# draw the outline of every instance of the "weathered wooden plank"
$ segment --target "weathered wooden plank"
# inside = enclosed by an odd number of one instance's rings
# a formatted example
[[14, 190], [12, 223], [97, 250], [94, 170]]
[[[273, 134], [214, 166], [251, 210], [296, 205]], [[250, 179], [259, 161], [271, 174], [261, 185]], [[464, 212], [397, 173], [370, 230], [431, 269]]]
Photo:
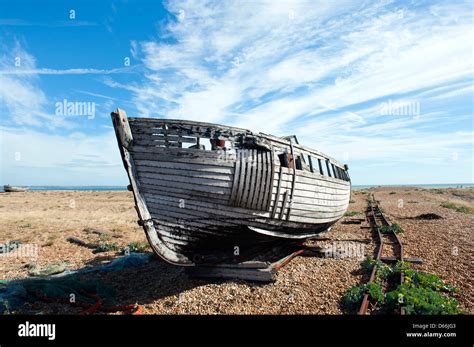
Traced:
[[266, 192], [264, 183], [262, 181], [262, 177], [264, 176], [264, 172], [266, 168], [265, 165], [265, 161], [263, 160], [264, 152], [260, 151], [256, 155], [257, 165], [257, 170], [255, 186], [255, 192], [252, 204], [253, 208], [258, 210], [262, 210], [262, 202]]
[[[323, 200], [336, 201], [344, 201], [349, 199], [350, 195], [350, 193], [344, 194], [337, 194], [339, 195], [324, 193], [326, 192], [316, 191], [311, 191], [313, 192], [302, 190], [298, 190], [298, 187], [295, 191], [295, 196], [297, 196], [303, 198], [315, 198]], [[275, 187], [272, 192], [272, 198], [274, 198], [276, 194], [277, 190]], [[285, 183], [285, 188], [287, 188], [286, 185]]]
[[[280, 165], [279, 170], [279, 178], [276, 191], [276, 196], [275, 201], [278, 201], [280, 194], [282, 179], [282, 168]], [[272, 213], [271, 218], [274, 218], [276, 214], [276, 205], [275, 203]]]
[[[322, 177], [317, 174], [312, 174], [298, 170], [297, 169], [298, 174], [297, 175], [297, 181], [300, 182], [305, 182], [303, 183], [322, 185], [328, 187], [339, 189], [350, 190], [350, 182], [344, 181], [337, 179], [327, 180], [327, 176]], [[285, 175], [284, 180], [292, 181], [292, 169], [284, 168], [283, 172]], [[277, 176], [275, 174], [274, 179], [277, 179]]]
[[177, 137], [159, 136], [151, 136], [137, 140], [136, 141], [134, 137], [134, 144], [143, 146], [148, 145], [163, 145], [175, 143], [181, 143], [196, 144], [198, 140], [194, 139], [185, 137], [181, 137], [175, 136]]
[[157, 230], [166, 230], [171, 233], [175, 233], [178, 234], [184, 238], [189, 237], [193, 237], [198, 238], [205, 239], [210, 237], [214, 239], [222, 238], [225, 239], [234, 235], [236, 235], [236, 231], [237, 229], [226, 226], [227, 227], [222, 227], [212, 226], [208, 224], [204, 223], [194, 222], [186, 222], [186, 224], [181, 224], [177, 223], [175, 218], [168, 216], [161, 216], [160, 219], [153, 218], [154, 223]]
[[[316, 199], [326, 201], [334, 201], [338, 202], [347, 201], [349, 200], [350, 194], [342, 195], [334, 195], [325, 193], [317, 192], [313, 192], [301, 191], [295, 190], [295, 197], [297, 197], [303, 199], [309, 198], [312, 199]], [[276, 193], [277, 189], [275, 187], [272, 192], [272, 202], [276, 197]]]
[[[345, 212], [347, 208], [343, 206], [339, 207], [316, 206], [313, 207], [313, 209], [302, 209], [300, 204], [299, 206], [295, 205], [292, 209], [292, 211], [295, 215], [306, 216], [311, 216], [316, 215], [321, 216], [325, 216], [337, 214], [341, 212]], [[278, 202], [277, 209], [283, 209], [284, 200], [283, 202]], [[284, 208], [289, 209], [290, 202], [288, 198]]]
[[[111, 114], [114, 127], [117, 139], [119, 143], [119, 147], [121, 146], [126, 149], [129, 149], [131, 143], [132, 143], [133, 139], [128, 120], [125, 111], [121, 109], [117, 109], [116, 111]], [[128, 164], [127, 162], [123, 164]]]
[[[301, 197], [295, 196], [293, 200], [294, 206], [296, 208], [310, 210], [318, 206], [330, 208], [341, 207], [346, 207], [349, 203], [349, 198], [344, 200], [336, 201], [327, 200], [313, 199], [305, 197]], [[282, 202], [283, 198], [281, 194], [278, 199], [275, 198], [270, 205], [273, 207], [275, 203], [278, 204]]]
[[261, 179], [259, 184], [260, 188], [259, 198], [257, 202], [258, 206], [258, 209], [263, 210], [267, 210], [268, 201], [270, 198], [271, 193], [269, 185], [267, 187], [268, 181], [268, 175], [270, 175], [269, 166], [270, 164], [268, 160], [268, 152], [261, 152], [260, 160], [262, 164], [261, 167]]
[[230, 180], [230, 176], [224, 179], [217, 180], [213, 178], [196, 178], [189, 176], [190, 177], [176, 175], [158, 174], [141, 171], [138, 171], [140, 180], [142, 178], [146, 178], [158, 180], [167, 181], [174, 183], [184, 183], [196, 185], [200, 185], [207, 186], [229, 188], [230, 191], [232, 184]]
[[184, 143], [195, 144], [197, 143], [196, 139], [187, 138], [181, 137], [174, 137], [172, 138], [160, 136], [151, 136], [151, 135], [144, 138], [143, 138], [136, 140], [134, 137], [134, 145], [144, 146], [163, 145], [181, 144]]
[[[208, 150], [210, 151], [196, 149], [184, 148], [166, 148], [162, 147], [142, 146], [132, 146], [131, 152], [136, 153], [144, 153], [159, 154], [158, 159], [162, 156], [179, 158], [196, 159], [200, 160], [203, 159], [213, 160], [217, 163], [229, 162], [233, 164], [233, 162], [236, 158], [235, 154], [227, 152], [223, 150]], [[167, 161], [174, 161], [172, 160], [164, 160]]]
[[182, 148], [182, 144], [180, 143], [175, 142], [163, 143], [154, 142], [154, 143], [149, 142], [147, 143], [139, 142], [141, 143], [135, 143], [134, 141], [134, 145], [138, 146], [138, 145], [142, 146], [146, 146], [152, 148]]
[[[169, 242], [182, 245], [192, 245], [196, 243], [209, 241], [209, 239], [216, 240], [220, 239], [224, 240], [233, 237], [238, 237], [233, 228], [229, 227], [213, 230], [206, 229], [205, 227], [191, 227], [174, 224], [177, 226], [171, 226], [170, 223], [158, 221], [155, 218], [155, 227], [161, 236], [167, 236]], [[233, 232], [222, 232], [219, 230], [230, 230]]]
[[195, 171], [190, 169], [186, 170], [180, 169], [170, 169], [155, 167], [136, 165], [139, 173], [145, 173], [158, 174], [172, 176], [194, 178], [199, 178], [220, 181], [220, 180], [225, 181], [231, 181], [232, 175], [230, 174], [226, 174], [214, 173], [202, 171]]
[[275, 280], [275, 276], [276, 270], [274, 270], [270, 267], [267, 269], [252, 269], [224, 268], [209, 266], [197, 266], [192, 268], [186, 269], [188, 275], [193, 278], [217, 278], [226, 279], [228, 278], [245, 280], [250, 281], [267, 282], [271, 282]]
[[213, 264], [212, 267], [223, 268], [244, 269], [242, 268], [249, 269], [264, 269], [268, 268], [271, 264], [270, 262], [266, 261], [248, 260], [250, 261], [246, 261], [238, 263], [233, 263]]
[[245, 179], [244, 187], [242, 197], [241, 206], [247, 206], [248, 198], [250, 191], [250, 190], [254, 189], [250, 185], [252, 170], [252, 155], [247, 152], [247, 154], [245, 157], [246, 168]]
[[139, 118], [134, 117], [130, 117], [129, 121], [132, 127], [147, 129], [151, 126], [156, 127], [168, 126], [168, 130], [181, 129], [184, 133], [189, 131], [199, 133], [201, 132], [206, 133], [211, 129], [214, 129], [219, 132], [227, 132], [239, 134], [252, 134], [249, 130], [241, 128], [210, 123], [200, 122], [197, 125], [196, 122], [183, 120], [163, 119]]
[[[236, 220], [224, 219], [216, 215], [203, 212], [196, 212], [191, 209], [179, 210], [170, 204], [164, 201], [160, 202], [149, 202], [148, 205], [153, 218], [159, 220], [161, 219], [166, 220], [170, 218], [175, 219], [176, 223], [180, 223], [184, 225], [192, 225], [197, 223], [203, 226], [218, 226], [223, 227], [241, 225]], [[212, 224], [209, 219], [213, 219]]]
[[169, 206], [160, 206], [158, 211], [153, 207], [152, 219], [156, 223], [174, 225], [177, 230], [180, 228], [186, 229], [186, 232], [208, 234], [209, 236], [216, 237], [228, 230], [232, 230], [232, 224], [228, 222], [224, 222], [219, 220], [211, 225], [208, 221], [196, 218], [188, 215], [184, 216], [178, 213], [172, 211], [168, 211]]
[[141, 141], [148, 141], [171, 142], [179, 142], [197, 144], [197, 138], [192, 136], [182, 136], [181, 134], [177, 134], [159, 133], [153, 134], [133, 133], [134, 142]]
[[274, 162], [275, 160], [274, 152], [272, 151], [271, 151], [267, 153], [267, 157], [269, 161], [270, 165], [270, 171], [267, 173], [270, 173], [270, 181], [269, 192], [268, 194], [269, 196], [267, 200], [267, 205], [266, 209], [267, 211], [270, 207], [271, 200], [270, 197], [271, 193], [273, 190], [275, 179], [274, 181], [275, 170], [276, 166]]
[[279, 219], [283, 219], [284, 213], [287, 206], [288, 195], [288, 191], [285, 191], [283, 195], [283, 200], [282, 207], [280, 211]]
[[[293, 165], [292, 174], [292, 182], [291, 189], [289, 195], [289, 204], [288, 211], [286, 215], [286, 220], [289, 220], [290, 214], [291, 216], [292, 207], [292, 203], [296, 186], [296, 182], [297, 172], [301, 170], [296, 170], [296, 158], [294, 152], [293, 144], [290, 140], [290, 149], [293, 161]], [[286, 206], [285, 202], [283, 206]]]
[[235, 161], [235, 165], [233, 181], [231, 196], [229, 202], [229, 204], [233, 206], [237, 206], [237, 196], [239, 188], [239, 182], [241, 167], [241, 162], [239, 157], [238, 156], [238, 160]]
[[258, 193], [258, 187], [256, 186], [258, 166], [258, 154], [256, 150], [251, 150], [250, 174], [249, 187], [249, 192], [247, 200], [246, 207], [251, 208], [255, 208], [253, 202], [257, 191]]
[[262, 209], [267, 210], [269, 209], [270, 201], [270, 196], [272, 187], [273, 175], [273, 169], [272, 156], [271, 152], [267, 151], [264, 156], [265, 164], [264, 186], [265, 190], [264, 197], [262, 203]]
[[[217, 194], [230, 194], [230, 189], [226, 187], [214, 186], [210, 185], [192, 184], [185, 183], [181, 182], [171, 181], [163, 181], [161, 182], [166, 182], [167, 185], [171, 187], [178, 188], [185, 190], [201, 191], [206, 192]], [[148, 177], [144, 177], [139, 180], [144, 184], [153, 185], [159, 185], [156, 179], [146, 178]]]
[[[349, 194], [350, 190], [348, 189], [340, 189], [328, 187], [323, 184], [316, 181], [315, 184], [311, 184], [300, 182], [296, 182], [295, 190], [301, 191], [316, 192], [320, 192], [329, 194], [334, 195], [345, 195]], [[292, 181], [287, 178], [289, 177], [284, 174], [282, 176], [282, 185], [283, 187], [291, 189], [292, 185]]]
[[[311, 194], [319, 193], [323, 193], [329, 195], [331, 200], [333, 196], [335, 199], [340, 198], [346, 197], [350, 194], [349, 191], [339, 190], [334, 189], [321, 186], [314, 186], [302, 183], [297, 183], [295, 189], [295, 195], [304, 196], [314, 196]], [[291, 183], [293, 182], [281, 179], [281, 184], [282, 188], [286, 188], [291, 189]], [[275, 194], [275, 189], [271, 192]]]
[[[303, 197], [295, 196], [293, 201], [295, 208], [299, 208], [295, 206], [301, 206], [300, 210], [301, 209], [307, 209], [309, 210], [315, 206], [336, 207], [347, 206], [349, 202], [349, 198], [342, 200], [337, 201], [331, 200], [324, 200], [315, 198]], [[277, 202], [283, 202], [282, 197], [280, 196]], [[276, 198], [272, 201], [271, 206], [273, 206], [276, 200]]]
[[343, 214], [342, 213], [340, 214], [329, 217], [325, 217], [317, 218], [318, 217], [311, 218], [296, 216], [297, 215], [290, 216], [290, 222], [303, 223], [310, 223], [308, 224], [318, 223], [322, 224], [323, 223], [328, 223], [333, 222], [341, 218]]
[[345, 181], [340, 179], [332, 178], [325, 176], [323, 176], [316, 172], [317, 173], [312, 173], [307, 171], [299, 170], [298, 171], [298, 177], [303, 177], [311, 179], [315, 179], [326, 182], [331, 183], [338, 186], [349, 187], [350, 187], [350, 182]]
[[239, 150], [238, 155], [239, 153], [240, 167], [240, 173], [238, 189], [236, 205], [239, 206], [242, 204], [245, 186], [245, 180], [247, 173], [246, 174], [247, 165], [245, 156], [245, 152]]
[[199, 163], [189, 163], [171, 162], [167, 162], [155, 160], [137, 160], [135, 157], [135, 162], [137, 166], [144, 167], [154, 167], [166, 169], [179, 170], [190, 170], [200, 172], [222, 174], [232, 175], [234, 172], [234, 168], [226, 166], [227, 167], [222, 167], [218, 165], [210, 165]]
[[154, 184], [141, 183], [142, 192], [155, 194], [162, 195], [167, 195], [174, 196], [182, 198], [196, 198], [201, 199], [204, 201], [213, 201], [223, 203], [227, 203], [229, 196], [228, 194], [221, 194], [214, 192], [206, 192], [201, 190], [185, 189], [181, 187], [171, 187], [165, 182], [154, 182]]
[[183, 156], [179, 156], [165, 152], [170, 149], [163, 148], [165, 151], [158, 153], [152, 153], [134, 152], [132, 151], [134, 160], [149, 160], [159, 162], [183, 163], [188, 164], [198, 165], [198, 164], [214, 166], [219, 167], [234, 167], [234, 161], [232, 160], [227, 161], [220, 158], [210, 158], [200, 157], [197, 152], [200, 150], [193, 150], [196, 151], [194, 156], [189, 155]]

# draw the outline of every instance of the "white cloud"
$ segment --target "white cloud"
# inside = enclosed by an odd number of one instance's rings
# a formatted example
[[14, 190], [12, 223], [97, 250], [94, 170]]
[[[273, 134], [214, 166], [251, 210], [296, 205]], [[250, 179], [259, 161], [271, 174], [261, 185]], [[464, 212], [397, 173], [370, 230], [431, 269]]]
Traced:
[[[18, 75], [9, 75], [0, 73], [0, 109], [2, 112], [3, 121], [9, 120], [14, 123], [19, 125], [42, 126], [48, 128], [67, 127], [72, 125], [63, 118], [58, 117], [46, 110], [50, 104], [45, 94], [37, 84], [37, 76], [32, 74]], [[3, 49], [3, 54], [0, 58], [0, 68], [10, 68], [16, 65], [17, 70], [30, 70], [36, 68], [36, 62], [33, 56], [24, 50], [17, 41], [14, 46]], [[4, 115], [8, 113], [8, 117]]]
[[4, 184], [10, 183], [20, 185], [103, 185], [126, 184], [126, 175], [121, 160], [114, 132], [110, 129], [102, 135], [90, 135], [77, 132], [69, 135], [61, 135], [47, 134], [33, 130], [4, 127], [0, 127], [1, 168], [0, 179]]
[[[433, 6], [431, 15], [426, 9], [385, 10], [378, 3], [361, 10], [358, 3], [339, 3], [304, 1], [284, 1], [230, 2], [169, 2], [168, 9], [177, 16], [184, 12], [184, 18], [168, 24], [165, 36], [174, 38], [177, 43], [142, 42], [143, 60], [148, 71], [147, 82], [136, 91], [136, 101], [140, 110], [148, 109], [172, 117], [203, 118], [213, 121], [225, 121], [228, 114], [233, 115], [232, 106], [254, 101], [255, 105], [237, 114], [246, 114], [245, 123], [252, 125], [250, 118], [254, 118], [258, 127], [262, 122], [260, 109], [268, 113], [265, 120], [283, 117], [283, 122], [277, 122], [279, 126], [297, 117], [312, 113], [319, 99], [337, 108], [395, 93], [402, 93], [426, 87], [430, 87], [473, 74], [471, 37], [473, 33], [469, 5]], [[283, 99], [286, 105], [294, 103], [301, 108], [288, 115], [288, 107], [281, 108]], [[262, 100], [269, 93], [284, 94], [285, 99], [279, 96]], [[210, 113], [201, 107], [206, 101], [210, 103]], [[293, 91], [302, 87], [307, 87], [306, 93]]]
[[[435, 104], [436, 109], [429, 109], [436, 99], [450, 100], [454, 97], [472, 95], [472, 81], [474, 74], [472, 55], [473, 47], [472, 6], [468, 3], [425, 5], [398, 4], [387, 1], [362, 5], [358, 2], [274, 1], [245, 2], [239, 1], [213, 2], [174, 1], [167, 4], [168, 10], [179, 18], [169, 23], [161, 34], [166, 40], [140, 42], [142, 58], [147, 72], [143, 83], [129, 86], [110, 83], [134, 92], [134, 102], [142, 116], [182, 118], [225, 123], [279, 135], [297, 133], [310, 145], [337, 156], [349, 151], [354, 152], [353, 159], [382, 161], [388, 157], [398, 161], [407, 158], [439, 156], [440, 160], [454, 150], [462, 150], [472, 144], [472, 122], [461, 114], [454, 114], [448, 105]], [[380, 104], [390, 99], [399, 100], [409, 99], [422, 104], [422, 114], [418, 117], [381, 117]], [[442, 134], [436, 128], [436, 121], [445, 128]], [[471, 126], [463, 129], [461, 122]]]
[[137, 58], [138, 56], [138, 45], [137, 41], [133, 40], [130, 43], [130, 52], [133, 58]]
[[16, 76], [27, 75], [78, 75], [99, 74], [104, 75], [111, 74], [128, 73], [132, 73], [132, 68], [126, 68], [104, 69], [81, 68], [63, 69], [52, 69], [48, 68], [32, 69], [10, 69], [0, 70], [0, 75], [12, 75]]

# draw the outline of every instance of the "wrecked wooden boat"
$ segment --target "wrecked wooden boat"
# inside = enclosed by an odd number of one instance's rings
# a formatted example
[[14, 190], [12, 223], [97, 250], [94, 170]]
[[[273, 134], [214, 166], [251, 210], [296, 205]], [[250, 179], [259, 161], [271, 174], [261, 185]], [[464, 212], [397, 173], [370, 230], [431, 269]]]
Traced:
[[21, 187], [8, 185], [4, 185], [4, 192], [24, 192], [28, 191], [28, 188], [26, 187]]
[[137, 212], [150, 244], [158, 255], [172, 264], [185, 265], [216, 264], [226, 262], [240, 262], [281, 244], [303, 241], [327, 230], [345, 213], [350, 200], [351, 184], [347, 166], [320, 152], [300, 145], [295, 136], [278, 137], [234, 127], [198, 122], [179, 120], [140, 118], [128, 118], [123, 110], [118, 109], [111, 114], [122, 159], [130, 181], [129, 189], [133, 191]]

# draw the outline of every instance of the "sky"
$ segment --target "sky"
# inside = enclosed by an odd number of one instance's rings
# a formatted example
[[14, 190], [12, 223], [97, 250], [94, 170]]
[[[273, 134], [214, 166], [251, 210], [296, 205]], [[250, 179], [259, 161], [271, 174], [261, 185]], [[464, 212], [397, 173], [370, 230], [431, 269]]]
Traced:
[[[0, 0], [0, 184], [29, 185], [127, 185], [128, 180], [121, 161], [110, 117], [110, 112], [120, 106], [129, 116], [197, 120], [242, 127], [279, 136], [296, 134], [300, 143], [321, 151], [347, 164], [354, 185], [464, 183], [473, 183], [474, 65], [474, 1], [352, 1], [348, 0], [304, 1], [275, 0], [267, 1], [161, 1], [155, 0], [117, 1], [50, 1]], [[85, 103], [86, 109], [68, 109], [67, 104]]]

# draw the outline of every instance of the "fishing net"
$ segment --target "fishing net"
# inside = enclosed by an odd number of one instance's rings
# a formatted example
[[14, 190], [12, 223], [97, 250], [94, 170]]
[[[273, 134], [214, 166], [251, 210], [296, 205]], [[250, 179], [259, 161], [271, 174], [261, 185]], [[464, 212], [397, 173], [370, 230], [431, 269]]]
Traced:
[[92, 312], [97, 310], [107, 312], [111, 312], [121, 310], [127, 310], [133, 308], [128, 306], [116, 306], [114, 290], [105, 284], [99, 279], [93, 278], [84, 278], [84, 274], [90, 274], [94, 272], [101, 272], [118, 271], [130, 267], [137, 267], [147, 263], [150, 258], [149, 254], [138, 254], [132, 253], [131, 255], [119, 258], [106, 265], [94, 267], [89, 267], [78, 270], [66, 270], [62, 274], [42, 277], [12, 280], [0, 280], [0, 314], [7, 314], [19, 310], [26, 302], [33, 303], [38, 301], [47, 302], [52, 302], [68, 304], [81, 307]]
[[37, 279], [16, 280], [8, 282], [4, 281], [0, 285], [0, 313], [7, 313], [18, 310], [27, 302], [32, 303], [37, 301], [62, 303], [83, 306], [95, 304], [99, 297], [103, 304], [110, 306], [114, 304], [114, 291], [99, 280], [82, 280], [76, 275], [59, 278]]

